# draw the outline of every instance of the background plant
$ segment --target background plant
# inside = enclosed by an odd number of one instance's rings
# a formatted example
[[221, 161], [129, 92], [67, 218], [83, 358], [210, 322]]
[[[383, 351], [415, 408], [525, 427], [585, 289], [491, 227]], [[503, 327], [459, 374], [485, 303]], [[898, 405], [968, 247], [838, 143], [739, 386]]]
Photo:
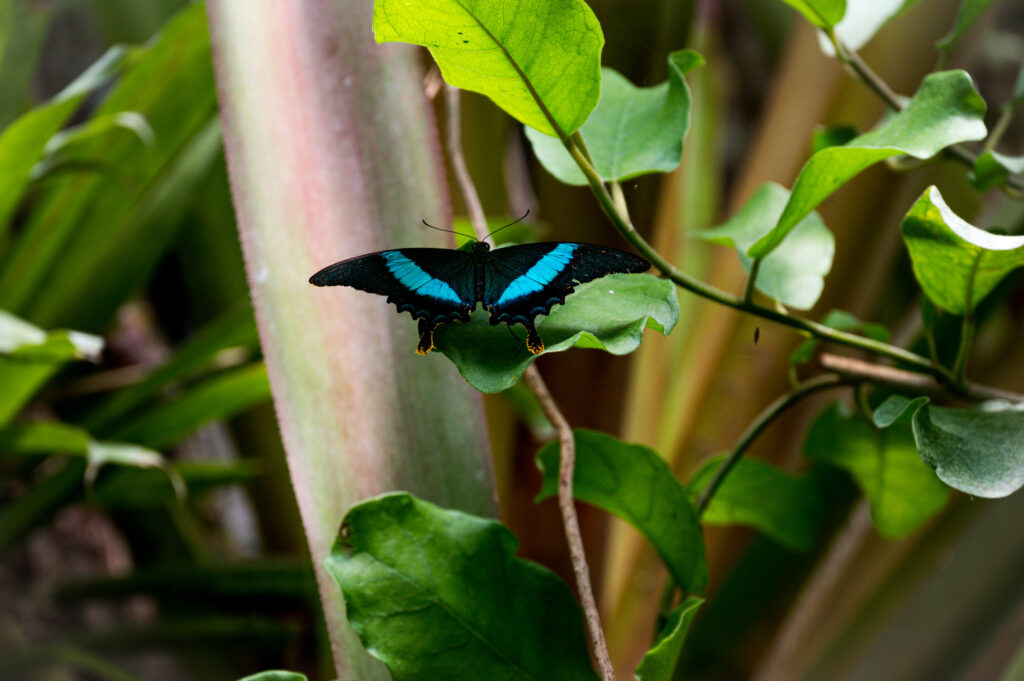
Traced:
[[[993, 676], [1007, 669], [1015, 634], [1017, 545], [988, 538], [1012, 533], [1015, 499], [979, 503], [949, 492], [917, 455], [938, 466], [940, 479], [965, 490], [964, 461], [973, 494], [1009, 494], [1020, 467], [1013, 409], [960, 419], [968, 403], [1020, 389], [1015, 297], [1019, 245], [973, 233], [962, 222], [1019, 233], [1014, 154], [1017, 61], [975, 48], [994, 32], [1011, 46], [1021, 33], [998, 29], [998, 2], [969, 30], [975, 7], [923, 3], [884, 26], [854, 19], [864, 4], [836, 5], [797, 4], [808, 20], [781, 41], [792, 11], [774, 2], [689, 12], [681, 6], [628, 14], [594, 3], [606, 50], [577, 80], [593, 83], [603, 62], [605, 92], [639, 104], [647, 118], [689, 107], [691, 127], [632, 128], [621, 110], [533, 115], [521, 101], [509, 111], [557, 136], [528, 135], [538, 157], [561, 179], [591, 186], [590, 200], [522, 165], [525, 146], [515, 130], [502, 169], [492, 157], [509, 139], [509, 126], [484, 99], [465, 99], [465, 159], [485, 207], [540, 213], [558, 238], [613, 239], [605, 217], [679, 285], [712, 302], [680, 292], [679, 324], [664, 342], [649, 333], [630, 370], [620, 429], [610, 427], [620, 407], [606, 387], [623, 362], [600, 364], [594, 353], [564, 353], [540, 366], [568, 422], [621, 435], [578, 433], [577, 496], [631, 519], [654, 547], [615, 524], [601, 542], [602, 517], [581, 508], [613, 659], [625, 675], [648, 648], [655, 625], [665, 634], [637, 673], [643, 679], [679, 674], [814, 678], [854, 673], [883, 678], [933, 678], [935, 668]], [[108, 611], [123, 593], [160, 605], [146, 615], [115, 614], [115, 626], [90, 631], [74, 619], [14, 630], [19, 670], [56, 662], [110, 676], [147, 673], [119, 652], [149, 641], [194, 675], [308, 663], [311, 641], [277, 660], [224, 656], [222, 642], [287, 641], [312, 621], [309, 563], [237, 562], [237, 557], [296, 548], [297, 524], [282, 523], [282, 460], [264, 415], [236, 416], [269, 396], [252, 323], [231, 225], [202, 9], [191, 7], [145, 48], [115, 51], [74, 86], [31, 110], [7, 128], [7, 222], [0, 278], [6, 316], [9, 419], [3, 443], [10, 484], [2, 529], [11, 537], [5, 565], [30, 565], [25, 580], [41, 579], [29, 544], [85, 528], [109, 528], [105, 554], [134, 567], [130, 577], [60, 585], [61, 602], [103, 595]], [[407, 365], [410, 329], [384, 309], [306, 301], [307, 244], [330, 251], [425, 239], [413, 226], [426, 210], [444, 210], [414, 53], [369, 44], [369, 10], [302, 3], [281, 14], [224, 2], [210, 5], [231, 147], [247, 155], [232, 166], [249, 272], [308, 540], [321, 558], [347, 506], [362, 496], [398, 487], [477, 514], [490, 511], [477, 447], [460, 464], [447, 459], [483, 432], [471, 396], [438, 431], [416, 398], [395, 410], [393, 384], [409, 395], [466, 389], [443, 358]], [[527, 504], [539, 484], [510, 463], [519, 418], [540, 435], [547, 428], [528, 392], [514, 388], [487, 404], [499, 498], [525, 553], [563, 571], [560, 537]], [[367, 364], [354, 349], [385, 346], [391, 359], [363, 378], [385, 414], [402, 414], [399, 439], [382, 442], [396, 456], [370, 477], [330, 475], [365, 459], [355, 442], [374, 442], [373, 418], [344, 422], [351, 407], [335, 378]], [[688, 527], [703, 513], [708, 564], [696, 548], [672, 549], [634, 507], [629, 478], [641, 463], [671, 490], [655, 498], [694, 509]], [[355, 654], [337, 619], [337, 591], [321, 574], [320, 588], [336, 660], [353, 677], [372, 678], [383, 670]], [[118, 3], [94, 3], [93, 14], [117, 40], [146, 38], [174, 8], [119, 14]], [[388, 526], [400, 506], [442, 521], [426, 537], [467, 524], [401, 496], [359, 506], [365, 533]], [[445, 350], [476, 387], [505, 388], [518, 374], [485, 356], [460, 355], [456, 338]], [[16, 3], [8, 16], [8, 49], [38, 51], [47, 17]], [[406, 141], [402, 157], [371, 153], [339, 175], [336, 148], [390, 136]], [[196, 508], [201, 488], [244, 481], [274, 490], [234, 496], [235, 512]], [[95, 354], [97, 340], [39, 330], [63, 327], [106, 335], [108, 348], [97, 370], [64, 361]], [[584, 486], [595, 456], [618, 471], [616, 494]], [[662, 599], [661, 566], [690, 594], [709, 580], [708, 601]], [[860, 385], [850, 411], [813, 401], [839, 383]], [[608, 120], [630, 133], [629, 160], [604, 153]], [[264, 546], [240, 543], [238, 517], [258, 519]], [[982, 426], [984, 451], [943, 450], [950, 433], [970, 441]], [[941, 73], [924, 78], [934, 59], [931, 44], [950, 28]], [[713, 453], [731, 449], [737, 462], [723, 484]], [[226, 443], [244, 455], [239, 463], [204, 461]], [[435, 455], [398, 444], [403, 438], [447, 445]], [[266, 617], [277, 588], [287, 593], [285, 614]], [[822, 27], [838, 59], [823, 56], [812, 24]], [[481, 538], [510, 536], [484, 521], [471, 521]], [[877, 127], [882, 101], [906, 111]], [[887, 397], [892, 392], [927, 394], [942, 405]], [[757, 58], [728, 48], [757, 35]], [[347, 541], [372, 556], [371, 534], [356, 533]], [[811, 135], [816, 123], [854, 123], [867, 134], [836, 127]], [[339, 551], [331, 566], [344, 585], [352, 578]], [[945, 593], [944, 617], [934, 616], [927, 595]], [[637, 172], [672, 169], [681, 150], [682, 166], [659, 181]], [[584, 665], [579, 642], [554, 649]], [[22, 597], [18, 607], [46, 611], [51, 601]], [[349, 121], [340, 135], [318, 138], [333, 120]], [[740, 254], [679, 237], [695, 232]], [[380, 105], [403, 115], [387, 124], [372, 113]], [[932, 569], [937, 553], [955, 556], [950, 570]], [[751, 524], [759, 537], [709, 525]], [[555, 451], [541, 451], [550, 490]], [[573, 131], [582, 120], [591, 165]], [[342, 221], [354, 241], [330, 242]], [[296, 358], [341, 357], [323, 368]], [[815, 167], [843, 170], [825, 183]], [[664, 84], [637, 93], [627, 81]], [[903, 667], [892, 667], [892, 646], [899, 646]], [[358, 572], [348, 601], [360, 603]], [[950, 161], [922, 163], [940, 149]], [[281, 149], [303, 152], [282, 165]], [[671, 330], [674, 312], [653, 325]], [[317, 337], [347, 340], [317, 348]], [[200, 468], [182, 459], [201, 451]]]

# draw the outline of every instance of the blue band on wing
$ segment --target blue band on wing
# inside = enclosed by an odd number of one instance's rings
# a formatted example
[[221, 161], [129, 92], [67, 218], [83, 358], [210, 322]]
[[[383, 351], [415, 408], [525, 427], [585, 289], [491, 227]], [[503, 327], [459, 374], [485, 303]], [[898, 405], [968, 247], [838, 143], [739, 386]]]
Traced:
[[414, 262], [399, 251], [386, 251], [381, 254], [385, 261], [388, 269], [395, 278], [404, 286], [420, 295], [455, 304], [463, 304], [461, 300], [454, 290], [446, 283], [433, 277], [425, 272]]
[[506, 304], [540, 291], [564, 270], [571, 260], [577, 247], [575, 243], [561, 243], [543, 256], [524, 274], [511, 281], [495, 304], [499, 306]]

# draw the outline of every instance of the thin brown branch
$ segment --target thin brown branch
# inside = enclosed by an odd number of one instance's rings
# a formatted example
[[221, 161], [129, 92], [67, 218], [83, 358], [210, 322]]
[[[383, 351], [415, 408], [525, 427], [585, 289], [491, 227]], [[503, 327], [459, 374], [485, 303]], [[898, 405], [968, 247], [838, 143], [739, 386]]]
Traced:
[[965, 385], [964, 392], [953, 392], [949, 386], [929, 376], [839, 355], [824, 353], [819, 356], [819, 364], [822, 369], [850, 378], [868, 381], [877, 384], [906, 390], [916, 393], [936, 396], [940, 395], [971, 399], [978, 401], [998, 399], [1016, 402], [1024, 402], [1024, 395], [970, 382]]
[[604, 637], [599, 614], [593, 592], [573, 497], [573, 484], [575, 457], [575, 444], [572, 429], [550, 394], [538, 370], [532, 364], [525, 372], [524, 377], [551, 423], [555, 426], [560, 441], [560, 462], [558, 484], [558, 500], [577, 584], [596, 658], [604, 681], [615, 681], [615, 676]]
[[[557, 431], [560, 443], [560, 461], [558, 495], [560, 509], [576, 580], [595, 656], [604, 681], [616, 681], [603, 633], [584, 552], [581, 533], [573, 499], [572, 481], [574, 476], [575, 444], [571, 426], [559, 409], [535, 365], [530, 365], [524, 375], [524, 379], [533, 392], [546, 416]], [[448, 149], [457, 180], [465, 200], [474, 230], [481, 240], [487, 235], [486, 221], [478, 195], [465, 163], [461, 145], [459, 89], [446, 85]]]
[[455, 175], [465, 201], [469, 217], [475, 233], [480, 240], [484, 240], [488, 232], [485, 214], [477, 192], [469, 174], [462, 148], [461, 139], [461, 123], [460, 90], [445, 83], [447, 114], [447, 147]]

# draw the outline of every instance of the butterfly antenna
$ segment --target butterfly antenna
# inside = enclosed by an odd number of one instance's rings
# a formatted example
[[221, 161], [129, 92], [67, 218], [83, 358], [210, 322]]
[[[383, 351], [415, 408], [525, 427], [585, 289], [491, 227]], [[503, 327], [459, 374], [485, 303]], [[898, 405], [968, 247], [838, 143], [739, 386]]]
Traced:
[[498, 232], [506, 228], [514, 225], [522, 221], [529, 215], [530, 211], [528, 208], [525, 213], [521, 217], [516, 220], [493, 231], [486, 236], [485, 239], [489, 238]]
[[460, 235], [473, 240], [474, 241], [479, 241], [476, 236], [460, 232], [454, 230], [446, 229], [434, 226], [429, 223], [423, 218], [422, 222], [425, 226], [440, 231]]

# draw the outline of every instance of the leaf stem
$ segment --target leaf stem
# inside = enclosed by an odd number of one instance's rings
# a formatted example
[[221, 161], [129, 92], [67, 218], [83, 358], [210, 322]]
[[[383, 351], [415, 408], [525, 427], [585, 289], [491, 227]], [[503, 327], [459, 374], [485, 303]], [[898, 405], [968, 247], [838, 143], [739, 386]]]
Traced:
[[711, 500], [729, 473], [742, 457], [750, 445], [770, 424], [790, 407], [804, 398], [819, 391], [835, 387], [855, 384], [856, 381], [833, 374], [825, 374], [805, 381], [778, 398], [760, 413], [738, 440], [723, 463], [716, 471], [714, 476], [698, 497], [695, 505], [698, 518], [703, 516]]
[[[849, 48], [840, 41], [833, 30], [826, 30], [825, 32], [833, 46], [837, 59], [845, 66], [863, 83], [868, 87], [894, 111], [899, 112], [903, 110], [905, 106], [899, 97], [877, 73], [872, 70], [856, 51]], [[952, 145], [943, 151], [944, 155], [972, 169], [978, 156], [958, 145]], [[1011, 178], [1007, 178], [1005, 185], [1011, 193], [1024, 191], [1024, 184]]]
[[944, 368], [913, 352], [865, 337], [837, 330], [816, 322], [749, 302], [707, 284], [683, 272], [664, 259], [637, 231], [630, 221], [618, 211], [614, 200], [596, 171], [577, 146], [570, 141], [564, 145], [585, 176], [600, 205], [615, 227], [626, 240], [668, 278], [679, 286], [695, 294], [731, 308], [809, 333], [818, 338], [890, 358], [905, 363], [920, 372], [951, 381], [951, 376]]
[[746, 304], [752, 304], [752, 300], [760, 267], [763, 258], [758, 258], [753, 261], [746, 284], [743, 296], [743, 302]]
[[960, 343], [953, 367], [953, 377], [956, 386], [962, 390], [966, 387], [966, 376], [967, 362], [973, 341], [975, 326], [975, 317], [973, 301], [973, 290], [978, 268], [985, 250], [980, 250], [975, 258], [967, 284], [965, 308], [962, 319]]
[[573, 486], [575, 455], [574, 435], [570, 425], [555, 402], [535, 365], [529, 365], [524, 374], [524, 379], [536, 396], [544, 412], [558, 433], [560, 445], [560, 460], [558, 484], [558, 499], [566, 537], [569, 545], [573, 568], [596, 658], [604, 681], [612, 681], [616, 679], [604, 637], [599, 614], [591, 583], [588, 564], [585, 557], [579, 525], [573, 498]]

